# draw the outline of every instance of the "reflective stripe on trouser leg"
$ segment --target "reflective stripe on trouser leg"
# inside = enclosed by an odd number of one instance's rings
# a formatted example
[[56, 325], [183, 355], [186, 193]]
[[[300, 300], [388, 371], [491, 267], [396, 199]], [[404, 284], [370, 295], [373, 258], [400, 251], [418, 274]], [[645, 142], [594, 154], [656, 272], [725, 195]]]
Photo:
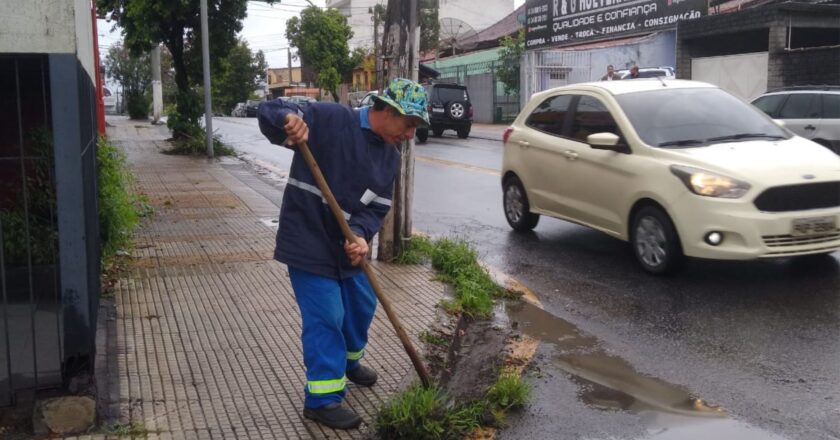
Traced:
[[341, 289], [339, 280], [317, 275], [291, 267], [288, 267], [290, 278], [303, 321], [302, 341], [307, 383], [305, 390], [305, 407], [316, 408], [335, 402], [341, 402], [346, 391], [345, 381], [346, 353], [345, 339], [342, 330], [345, 315]]
[[353, 370], [359, 366], [359, 361], [364, 354], [364, 349], [368, 340], [368, 331], [375, 313], [377, 302], [376, 297], [367, 279], [366, 275], [362, 272], [353, 277], [340, 280], [342, 300], [344, 306], [345, 314], [342, 330], [347, 348], [347, 370]]

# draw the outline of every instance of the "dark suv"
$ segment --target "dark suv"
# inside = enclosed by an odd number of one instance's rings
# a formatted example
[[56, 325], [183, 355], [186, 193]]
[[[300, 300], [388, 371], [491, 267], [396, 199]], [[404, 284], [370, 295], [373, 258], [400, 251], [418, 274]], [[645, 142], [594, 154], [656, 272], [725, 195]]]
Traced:
[[428, 137], [429, 129], [437, 137], [441, 137], [445, 129], [455, 130], [460, 138], [467, 138], [471, 130], [473, 111], [466, 86], [448, 83], [433, 83], [425, 86], [429, 96], [428, 107], [430, 122], [430, 127], [417, 129], [417, 137], [420, 142], [425, 142]]

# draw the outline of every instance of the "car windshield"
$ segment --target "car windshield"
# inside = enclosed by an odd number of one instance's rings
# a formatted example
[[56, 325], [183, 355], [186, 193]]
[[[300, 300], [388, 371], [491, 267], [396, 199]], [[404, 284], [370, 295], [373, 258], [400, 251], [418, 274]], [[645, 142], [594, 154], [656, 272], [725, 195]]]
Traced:
[[755, 139], [786, 139], [790, 136], [757, 109], [722, 90], [714, 88], [688, 88], [684, 89], [664, 89], [616, 95], [617, 100], [638, 134], [648, 145], [666, 148], [696, 147], [724, 141], [739, 141]]

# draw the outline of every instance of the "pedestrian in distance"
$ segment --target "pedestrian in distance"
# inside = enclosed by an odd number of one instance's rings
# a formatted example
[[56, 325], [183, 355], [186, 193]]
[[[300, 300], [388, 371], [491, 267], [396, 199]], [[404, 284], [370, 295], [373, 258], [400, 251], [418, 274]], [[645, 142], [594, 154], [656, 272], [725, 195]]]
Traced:
[[636, 79], [640, 78], [638, 66], [634, 65], [633, 64], [630, 69], [629, 75], [623, 79]]
[[372, 387], [379, 377], [372, 368], [361, 364], [377, 302], [376, 296], [359, 265], [369, 252], [369, 245], [391, 207], [394, 182], [401, 160], [396, 145], [414, 137], [417, 126], [428, 125], [427, 94], [423, 87], [408, 79], [394, 79], [382, 94], [375, 97], [374, 105], [357, 110], [335, 103], [314, 102], [304, 107], [281, 99], [261, 103], [258, 113], [259, 129], [274, 144], [293, 149], [306, 141], [353, 232], [357, 236], [355, 242], [346, 241], [336, 220], [330, 211], [301, 153], [295, 152], [281, 207], [274, 258], [287, 265], [291, 283], [302, 318], [302, 343], [306, 376], [304, 416], [332, 428], [349, 429], [358, 427], [362, 420], [354, 411], [342, 405], [348, 380], [362, 386]]
[[607, 66], [607, 73], [603, 76], [601, 77], [601, 81], [607, 81], [620, 80], [620, 78], [615, 74], [614, 70], [614, 66], [611, 64]]

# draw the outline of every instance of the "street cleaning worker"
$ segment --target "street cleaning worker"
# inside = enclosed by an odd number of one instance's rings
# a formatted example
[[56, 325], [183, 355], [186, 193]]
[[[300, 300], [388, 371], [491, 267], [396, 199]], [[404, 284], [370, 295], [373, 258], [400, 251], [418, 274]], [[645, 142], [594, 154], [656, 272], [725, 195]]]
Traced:
[[312, 103], [304, 107], [278, 99], [262, 103], [257, 111], [261, 132], [273, 143], [294, 149], [295, 145], [306, 141], [357, 239], [353, 242], [346, 241], [301, 154], [295, 152], [281, 208], [274, 258], [287, 265], [292, 286], [302, 317], [302, 340], [306, 377], [304, 416], [332, 428], [347, 429], [358, 427], [362, 420], [354, 411], [342, 405], [347, 379], [361, 386], [372, 386], [377, 380], [377, 372], [361, 363], [377, 301], [368, 280], [358, 266], [369, 251], [368, 244], [379, 230], [391, 206], [395, 177], [399, 169], [400, 155], [396, 145], [415, 136], [417, 126], [428, 125], [427, 94], [423, 87], [410, 80], [395, 78], [381, 95], [376, 97], [373, 106], [357, 110], [334, 103]]

